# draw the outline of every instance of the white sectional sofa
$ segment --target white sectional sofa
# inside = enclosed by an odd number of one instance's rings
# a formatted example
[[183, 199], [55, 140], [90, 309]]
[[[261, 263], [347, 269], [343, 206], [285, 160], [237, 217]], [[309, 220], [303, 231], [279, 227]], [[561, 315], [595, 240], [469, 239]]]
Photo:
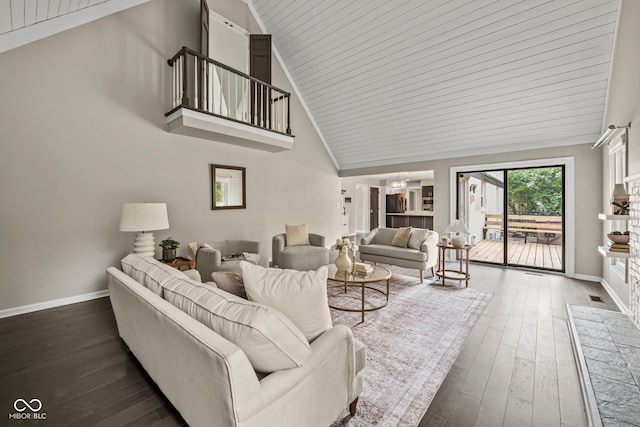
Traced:
[[148, 373], [190, 426], [328, 426], [348, 408], [354, 414], [358, 396], [362, 389], [367, 348], [353, 338], [351, 330], [343, 325], [331, 326], [310, 342], [288, 317], [272, 307], [243, 299], [216, 288], [214, 283], [204, 284], [191, 280], [181, 272], [149, 258], [130, 254], [122, 260], [123, 271], [113, 267], [107, 269], [110, 297], [120, 336]]
[[423, 271], [430, 268], [434, 276], [433, 268], [437, 263], [437, 246], [439, 237], [438, 233], [432, 230], [407, 227], [410, 229], [409, 238], [397, 242], [395, 238], [397, 233], [406, 229], [386, 228], [375, 228], [362, 238], [358, 250], [361, 261], [377, 262], [420, 270], [419, 275], [421, 284], [423, 280]]

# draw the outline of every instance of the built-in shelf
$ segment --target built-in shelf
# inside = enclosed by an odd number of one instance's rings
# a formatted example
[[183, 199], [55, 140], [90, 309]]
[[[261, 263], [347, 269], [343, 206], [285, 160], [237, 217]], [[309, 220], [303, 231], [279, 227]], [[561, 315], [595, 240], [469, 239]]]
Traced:
[[624, 215], [604, 214], [601, 213], [597, 215], [600, 220], [615, 220], [626, 221], [630, 219], [630, 215]]
[[630, 253], [628, 252], [623, 252], [609, 251], [606, 246], [598, 246], [598, 250], [603, 256], [613, 258], [630, 258]]
[[[630, 258], [630, 253], [626, 252], [610, 251], [607, 246], [598, 246], [598, 252], [602, 255], [606, 257], [613, 258], [621, 258], [626, 259]], [[605, 221], [628, 221], [631, 217], [628, 215], [623, 215], [605, 214], [601, 213], [597, 215], [599, 219]]]

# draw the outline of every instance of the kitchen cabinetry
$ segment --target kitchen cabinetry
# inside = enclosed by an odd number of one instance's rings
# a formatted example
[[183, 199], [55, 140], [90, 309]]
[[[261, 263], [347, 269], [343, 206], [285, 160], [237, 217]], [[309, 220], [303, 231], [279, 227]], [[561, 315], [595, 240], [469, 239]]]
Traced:
[[422, 186], [422, 197], [423, 203], [422, 210], [427, 211], [433, 211], [433, 192], [434, 187], [432, 185], [430, 186]]
[[386, 224], [387, 228], [395, 228], [406, 227], [410, 226], [414, 228], [420, 228], [433, 229], [433, 217], [424, 215], [391, 214], [387, 214], [387, 222]]

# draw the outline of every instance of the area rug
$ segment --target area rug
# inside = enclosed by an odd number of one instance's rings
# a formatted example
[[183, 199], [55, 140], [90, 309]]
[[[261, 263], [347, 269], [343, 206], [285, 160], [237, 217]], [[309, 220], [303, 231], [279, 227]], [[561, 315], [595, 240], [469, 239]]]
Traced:
[[[365, 322], [361, 323], [361, 314], [331, 309], [334, 324], [345, 324], [351, 328], [355, 337], [367, 346], [367, 364], [364, 377], [364, 389], [360, 395], [356, 416], [350, 417], [346, 411], [332, 426], [417, 426], [459, 353], [465, 340], [491, 298], [490, 294], [461, 286], [420, 283], [417, 278], [394, 274], [390, 281], [390, 300], [387, 306], [379, 310], [365, 313]], [[361, 288], [351, 287], [345, 295], [344, 288], [329, 288], [329, 303], [334, 306], [359, 307]], [[367, 298], [372, 304], [379, 305], [385, 297], [373, 291], [367, 291]], [[374, 286], [380, 290], [386, 287], [382, 282]]]

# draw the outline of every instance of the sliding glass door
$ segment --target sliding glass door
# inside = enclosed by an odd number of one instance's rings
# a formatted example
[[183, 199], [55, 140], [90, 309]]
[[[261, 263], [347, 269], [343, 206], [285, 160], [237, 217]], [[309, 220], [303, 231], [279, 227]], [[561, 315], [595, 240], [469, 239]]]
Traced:
[[469, 240], [474, 246], [470, 253], [470, 260], [479, 262], [526, 267], [545, 270], [564, 271], [564, 167], [560, 166], [545, 167], [458, 172], [457, 216], [466, 224], [469, 231]]

